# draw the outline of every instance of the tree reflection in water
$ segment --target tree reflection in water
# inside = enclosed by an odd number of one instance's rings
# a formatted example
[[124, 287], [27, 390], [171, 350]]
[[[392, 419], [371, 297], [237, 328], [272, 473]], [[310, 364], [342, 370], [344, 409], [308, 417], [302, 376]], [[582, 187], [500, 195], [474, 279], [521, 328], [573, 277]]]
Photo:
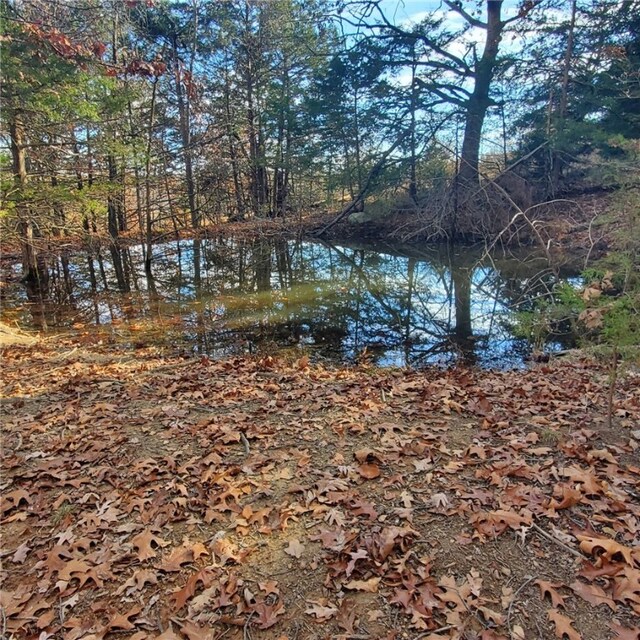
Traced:
[[551, 285], [556, 277], [540, 259], [519, 260], [495, 256], [489, 260], [468, 249], [439, 247], [422, 250], [389, 246], [334, 246], [324, 243], [267, 239], [249, 241], [219, 238], [173, 242], [156, 247], [151, 273], [145, 273], [142, 247], [110, 248], [108, 260], [98, 252], [89, 256], [61, 257], [51, 268], [48, 286], [37, 291], [28, 290], [12, 299], [15, 306], [29, 301], [30, 318], [22, 318], [43, 329], [75, 323], [98, 324], [129, 322], [154, 327], [156, 339], [214, 357], [241, 352], [289, 348], [306, 349], [312, 356], [347, 363], [362, 358], [380, 365], [415, 366], [430, 363], [449, 363], [461, 360], [486, 366], [518, 365], [529, 347], [511, 334], [508, 323], [514, 309], [530, 306], [532, 300]]

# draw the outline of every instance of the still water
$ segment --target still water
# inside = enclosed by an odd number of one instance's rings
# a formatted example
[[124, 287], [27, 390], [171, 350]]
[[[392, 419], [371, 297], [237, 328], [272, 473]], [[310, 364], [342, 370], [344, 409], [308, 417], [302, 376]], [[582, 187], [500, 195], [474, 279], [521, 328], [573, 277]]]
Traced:
[[[518, 311], [527, 310], [559, 280], [576, 276], [570, 269], [553, 273], [542, 258], [533, 254], [517, 257], [500, 254], [489, 256], [461, 247], [412, 248], [388, 245], [334, 246], [318, 242], [274, 240], [238, 240], [227, 238], [172, 242], [155, 246], [151, 277], [145, 273], [142, 247], [113, 248], [60, 258], [51, 266], [46, 291], [29, 291], [16, 283], [2, 308], [5, 318], [24, 326], [49, 331], [97, 325], [134, 345], [158, 342], [181, 351], [220, 357], [231, 354], [269, 352], [285, 349], [308, 354], [311, 359], [344, 363], [362, 360], [382, 366], [415, 366], [452, 363], [459, 360], [485, 367], [521, 367], [533, 347], [514, 330]], [[551, 350], [570, 346], [570, 337], [557, 336], [546, 346]]]

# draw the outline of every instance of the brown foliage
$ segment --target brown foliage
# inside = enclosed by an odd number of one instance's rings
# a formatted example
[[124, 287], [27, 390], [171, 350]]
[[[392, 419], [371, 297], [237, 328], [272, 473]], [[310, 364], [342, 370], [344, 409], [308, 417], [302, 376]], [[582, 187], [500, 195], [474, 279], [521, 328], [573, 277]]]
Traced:
[[[432, 638], [510, 638], [546, 628], [547, 637], [590, 638], [612, 632], [621, 638], [634, 637], [633, 616], [640, 614], [640, 576], [637, 442], [633, 429], [640, 417], [638, 386], [620, 384], [616, 432], [606, 430], [602, 385], [607, 373], [588, 361], [545, 365], [529, 371], [481, 372], [463, 370], [412, 372], [322, 368], [305, 361], [286, 363], [273, 358], [227, 360], [165, 360], [151, 349], [114, 357], [78, 345], [49, 343], [5, 350], [5, 381], [2, 518], [5, 570], [1, 604], [7, 632], [15, 637], [105, 638], [124, 632], [136, 638], [239, 638], [260, 633], [263, 638], [348, 636], [396, 639], [403, 629]], [[586, 559], [577, 571], [567, 550]], [[534, 524], [550, 536], [540, 538]]]

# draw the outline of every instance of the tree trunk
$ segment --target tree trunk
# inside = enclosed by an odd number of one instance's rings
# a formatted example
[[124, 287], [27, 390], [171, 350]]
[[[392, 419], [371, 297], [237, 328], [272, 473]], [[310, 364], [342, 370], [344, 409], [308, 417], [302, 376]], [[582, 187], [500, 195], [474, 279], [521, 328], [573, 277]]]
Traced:
[[196, 191], [196, 187], [193, 169], [191, 143], [189, 106], [188, 102], [185, 98], [182, 85], [182, 76], [178, 54], [177, 36], [173, 36], [173, 45], [174, 71], [176, 89], [176, 94], [179, 118], [181, 139], [183, 148], [183, 152], [188, 203], [192, 226], [196, 229], [200, 224], [200, 217], [197, 205]]
[[227, 69], [225, 66], [224, 87], [224, 96], [226, 123], [226, 130], [228, 141], [234, 188], [234, 192], [236, 205], [236, 214], [229, 217], [231, 221], [243, 220], [245, 216], [245, 207], [244, 196], [240, 176], [238, 160], [234, 138], [234, 134], [232, 121], [231, 100], [230, 95], [231, 89]]
[[479, 183], [479, 159], [482, 130], [487, 110], [491, 103], [489, 93], [504, 24], [501, 20], [501, 14], [502, 0], [487, 0], [487, 21], [485, 46], [482, 57], [477, 62], [475, 66], [475, 80], [472, 93], [467, 103], [465, 122], [465, 129], [462, 148], [460, 168], [456, 177], [456, 187], [464, 190], [475, 189]]
[[287, 86], [289, 69], [287, 67], [286, 55], [282, 64], [283, 66], [281, 79], [282, 83], [278, 113], [277, 136], [275, 158], [273, 174], [271, 216], [276, 217], [284, 215], [285, 197], [284, 170], [284, 150], [285, 128], [285, 110], [289, 107], [288, 102], [285, 107], [285, 101], [287, 97]]
[[[556, 134], [561, 133], [564, 128], [565, 119], [567, 114], [568, 100], [569, 75], [573, 53], [574, 38], [577, 4], [576, 0], [572, 0], [571, 15], [567, 40], [567, 44], [563, 61], [562, 82], [560, 100], [557, 115], [557, 119]], [[562, 172], [562, 159], [557, 151], [554, 150], [552, 154], [551, 183], [551, 196], [555, 198]]]
[[411, 86], [410, 103], [410, 170], [409, 195], [414, 204], [417, 203], [417, 168], [416, 139], [416, 122], [417, 100], [417, 89], [416, 78], [417, 64], [415, 48], [415, 40], [412, 46]]
[[459, 350], [462, 356], [463, 361], [470, 364], [475, 363], [475, 351], [472, 327], [471, 306], [471, 285], [472, 269], [455, 264], [453, 264], [451, 268], [455, 309], [455, 328], [452, 335], [452, 339]]
[[249, 141], [250, 175], [250, 192], [254, 211], [254, 215], [259, 214], [261, 206], [260, 197], [261, 190], [259, 182], [258, 149], [258, 143], [255, 122], [255, 117], [254, 100], [253, 95], [254, 91], [252, 73], [252, 66], [250, 58], [250, 52], [247, 50], [247, 67], [246, 88], [247, 110], [247, 122]]
[[255, 276], [255, 283], [256, 291], [261, 292], [269, 291], [272, 289], [271, 282], [272, 264], [271, 260], [272, 248], [272, 244], [270, 240], [264, 239], [257, 239], [253, 245], [253, 253]]
[[130, 288], [129, 283], [126, 277], [122, 256], [122, 249], [115, 245], [111, 245], [110, 250], [112, 262], [118, 285], [118, 288], [121, 293], [130, 293]]
[[[64, 232], [65, 235], [69, 235], [66, 226], [65, 213], [63, 205], [57, 198], [54, 198], [53, 205], [53, 236], [59, 237]], [[51, 185], [54, 189], [59, 185], [57, 177], [53, 172], [50, 179]]]
[[[138, 222], [138, 228], [141, 234], [144, 232], [144, 228], [142, 210], [141, 181], [140, 170], [139, 164], [136, 157], [133, 168], [135, 189], [136, 215]], [[127, 99], [127, 105], [129, 120], [130, 134], [133, 141], [138, 135], [134, 121], [133, 107], [131, 99]]]
[[183, 226], [184, 224], [178, 215], [176, 209], [172, 195], [172, 188], [170, 182], [170, 173], [168, 168], [167, 159], [168, 154], [166, 141], [165, 143], [164, 137], [161, 142], [161, 155], [163, 163], [163, 172], [165, 192], [170, 216], [177, 234], [176, 219]]
[[110, 153], [107, 158], [109, 180], [112, 191], [108, 197], [107, 201], [108, 229], [109, 234], [114, 241], [118, 238], [121, 225], [121, 221], [123, 217], [123, 210], [120, 188], [120, 184], [118, 178], [118, 170], [115, 156]]
[[[108, 226], [108, 233], [115, 242], [120, 232], [126, 229], [123, 197], [124, 199], [123, 181], [120, 180], [120, 174], [117, 163], [117, 159], [113, 151], [110, 151], [107, 157], [108, 170], [110, 186], [111, 190], [107, 200]], [[119, 29], [119, 16], [117, 12], [113, 14], [112, 33], [111, 32], [112, 40], [111, 44], [112, 50], [111, 61], [114, 65], [118, 65], [118, 58], [117, 53], [118, 49]], [[115, 148], [118, 136], [118, 130], [117, 125], [112, 131], [112, 143]]]
[[286, 213], [288, 205], [289, 196], [293, 191], [292, 166], [292, 138], [294, 127], [294, 120], [292, 116], [291, 103], [291, 94], [289, 76], [289, 71], [287, 71], [286, 82], [286, 127], [283, 158], [284, 165], [281, 189], [281, 196], [279, 200], [279, 204], [283, 217]]
[[[86, 130], [87, 162], [87, 186], [90, 190], [94, 183], [93, 161], [90, 130], [87, 125]], [[95, 217], [95, 213], [92, 214], [90, 222], [88, 213], [84, 212], [82, 224], [86, 232], [93, 231], [93, 233], [97, 233], [97, 226]], [[78, 188], [82, 189], [82, 176], [81, 172], [78, 172]]]
[[38, 254], [33, 240], [39, 235], [37, 227], [32, 219], [30, 207], [25, 199], [25, 192], [28, 182], [24, 135], [24, 126], [20, 109], [9, 109], [9, 130], [14, 182], [18, 191], [16, 206], [22, 256], [23, 282], [40, 285], [44, 288], [48, 279], [48, 273], [45, 262]]
[[150, 110], [145, 158], [145, 230], [146, 243], [145, 258], [145, 272], [149, 275], [151, 271], [153, 236], [153, 220], [151, 204], [151, 157], [154, 127], [155, 112], [158, 78], [156, 77], [153, 83]]
[[246, 85], [247, 107], [247, 120], [249, 140], [250, 172], [250, 191], [255, 215], [263, 216], [265, 207], [269, 204], [266, 170], [264, 163], [264, 143], [260, 125], [257, 118], [256, 109], [254, 74], [250, 51], [247, 51], [247, 70]]

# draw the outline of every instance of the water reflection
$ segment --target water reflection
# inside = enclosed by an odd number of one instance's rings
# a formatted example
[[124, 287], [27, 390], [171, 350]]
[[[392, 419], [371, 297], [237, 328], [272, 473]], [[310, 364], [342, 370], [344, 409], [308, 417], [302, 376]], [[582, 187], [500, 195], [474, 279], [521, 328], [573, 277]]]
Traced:
[[235, 353], [281, 348], [306, 349], [312, 356], [341, 361], [366, 360], [379, 365], [415, 366], [461, 360], [486, 366], [507, 366], [520, 364], [530, 346], [511, 335], [508, 322], [513, 309], [526, 307], [551, 284], [556, 276], [544, 268], [544, 263], [531, 257], [525, 261], [502, 257], [479, 260], [480, 255], [467, 249], [443, 248], [421, 250], [393, 247], [341, 246], [298, 241], [270, 240], [241, 241], [221, 238], [175, 242], [155, 247], [152, 273], [145, 272], [142, 247], [110, 248], [106, 254], [96, 251], [86, 256], [62, 257], [51, 267], [48, 286], [37, 291], [23, 290], [12, 300], [16, 309], [23, 303], [29, 314], [20, 319], [43, 330], [78, 323], [119, 326], [125, 321], [132, 331], [143, 325], [156, 331], [156, 339], [214, 357]]

